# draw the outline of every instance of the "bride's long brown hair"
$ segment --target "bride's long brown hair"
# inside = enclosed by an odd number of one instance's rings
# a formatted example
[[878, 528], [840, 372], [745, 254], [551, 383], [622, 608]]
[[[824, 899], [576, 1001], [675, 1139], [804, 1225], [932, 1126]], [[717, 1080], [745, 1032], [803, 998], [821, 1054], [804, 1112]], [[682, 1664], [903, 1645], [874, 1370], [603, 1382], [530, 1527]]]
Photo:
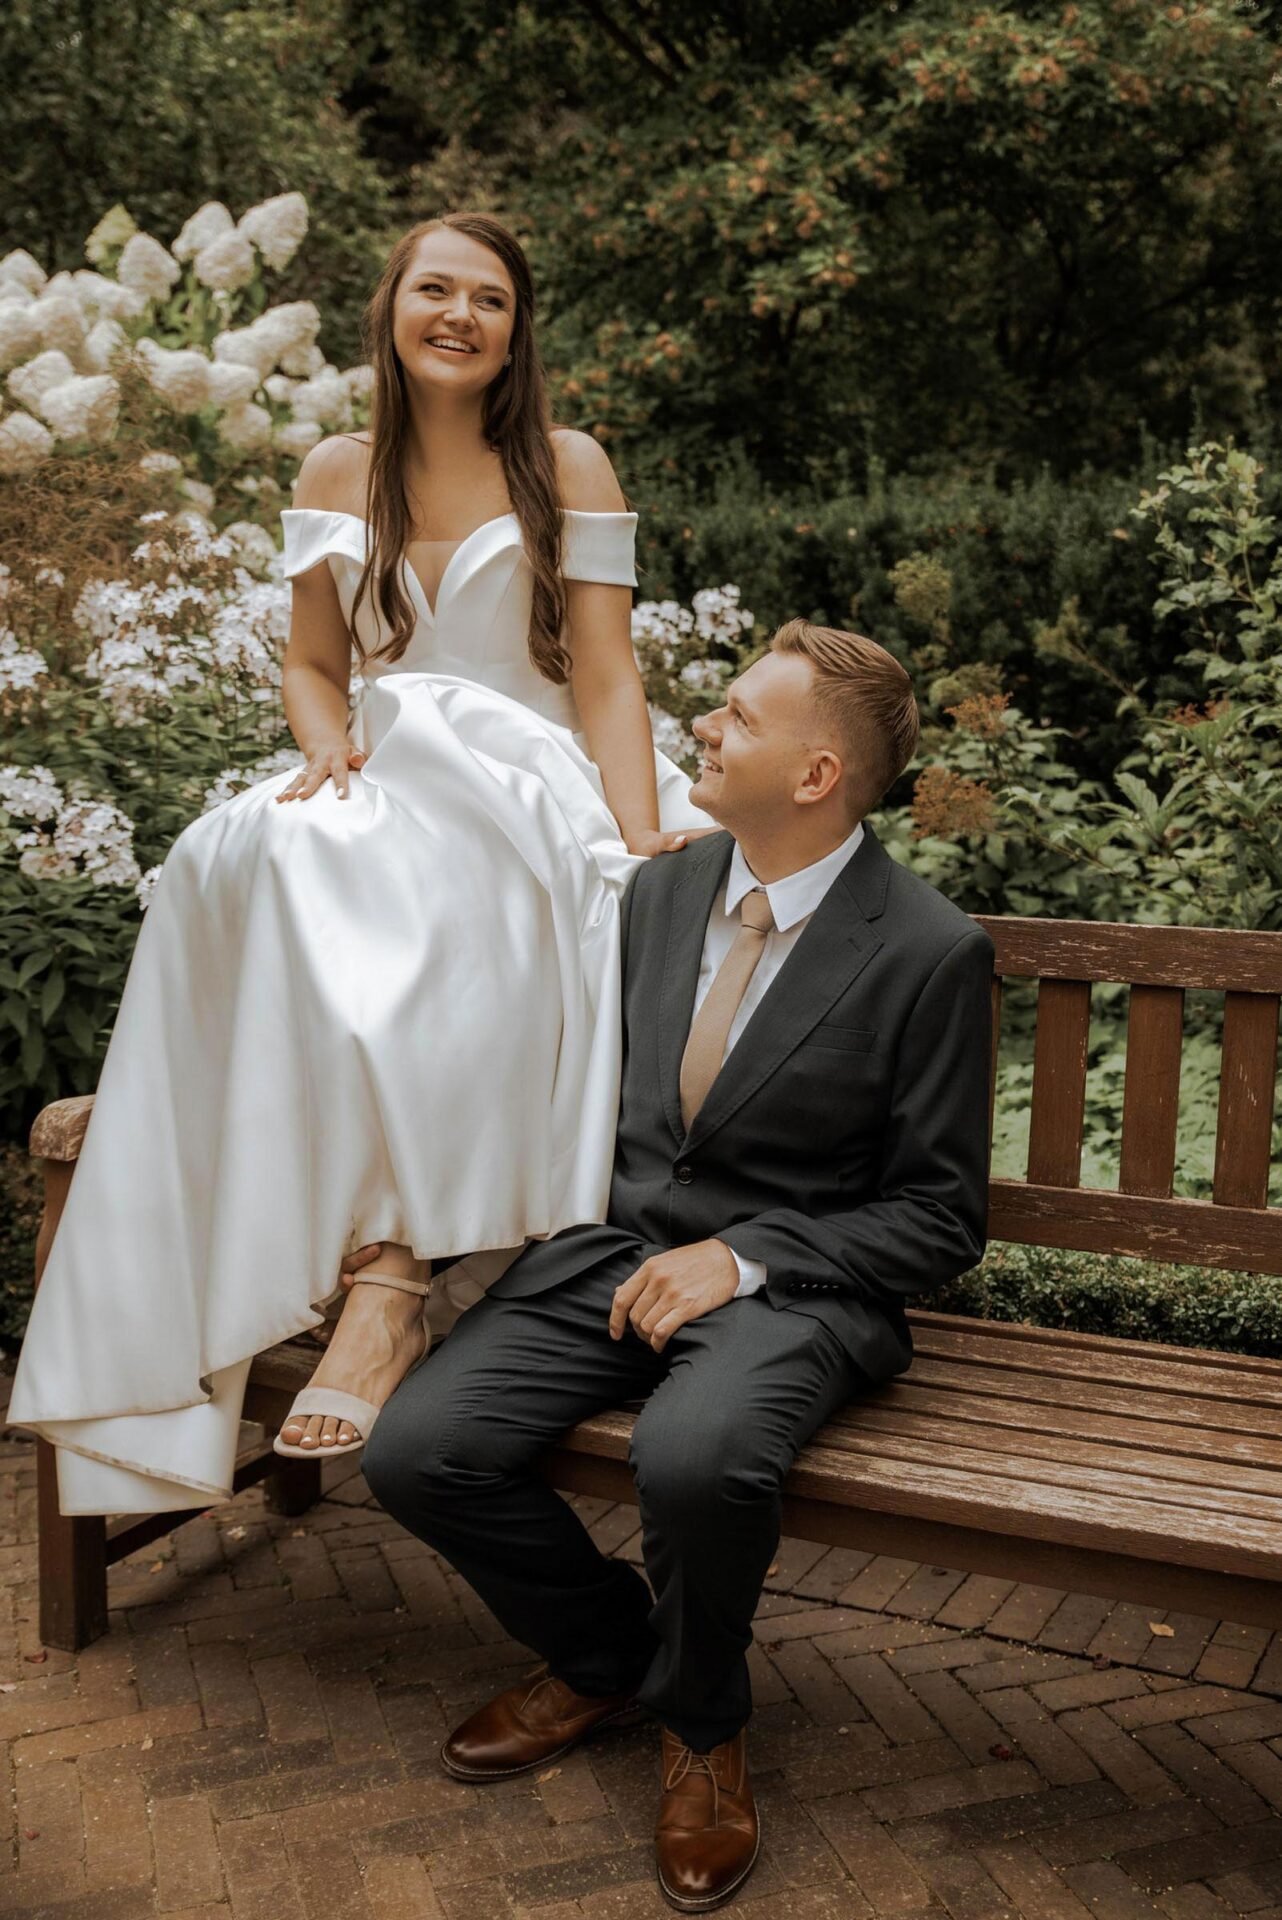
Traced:
[[415, 613], [403, 583], [402, 562], [412, 527], [403, 476], [410, 415], [403, 368], [393, 340], [393, 308], [399, 284], [422, 237], [443, 227], [467, 234], [492, 250], [508, 269], [516, 296], [509, 365], [502, 369], [484, 393], [482, 430], [501, 456], [507, 485], [534, 575], [529, 650], [533, 664], [548, 680], [561, 685], [569, 679], [571, 660], [561, 638], [567, 603], [561, 569], [562, 524], [545, 376], [533, 331], [535, 296], [528, 260], [517, 238], [498, 219], [484, 213], [454, 212], [415, 224], [395, 245], [365, 311], [363, 331], [366, 354], [374, 372], [366, 500], [367, 552], [353, 606], [353, 617], [368, 590], [391, 633], [374, 657], [394, 661], [403, 655], [415, 629]]

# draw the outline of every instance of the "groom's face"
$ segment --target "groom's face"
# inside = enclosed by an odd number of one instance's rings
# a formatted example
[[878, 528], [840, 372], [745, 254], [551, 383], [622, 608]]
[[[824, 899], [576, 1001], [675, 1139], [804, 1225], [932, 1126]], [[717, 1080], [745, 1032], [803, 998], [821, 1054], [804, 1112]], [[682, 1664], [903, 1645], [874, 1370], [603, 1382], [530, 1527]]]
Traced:
[[796, 817], [797, 795], [812, 761], [817, 718], [813, 696], [813, 668], [804, 656], [768, 652], [729, 685], [724, 706], [692, 722], [692, 730], [704, 749], [700, 774], [690, 793], [694, 802], [732, 833], [783, 828]]

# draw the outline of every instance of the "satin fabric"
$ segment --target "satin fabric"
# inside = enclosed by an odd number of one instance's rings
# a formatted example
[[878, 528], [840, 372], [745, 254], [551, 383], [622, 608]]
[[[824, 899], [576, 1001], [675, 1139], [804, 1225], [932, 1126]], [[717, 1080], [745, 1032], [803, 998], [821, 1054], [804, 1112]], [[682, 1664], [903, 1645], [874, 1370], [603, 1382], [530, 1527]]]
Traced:
[[[370, 757], [343, 802], [329, 783], [310, 801], [276, 805], [289, 773], [262, 782], [189, 825], [168, 854], [140, 933], [82, 1153], [25, 1339], [8, 1417], [56, 1442], [63, 1513], [155, 1511], [186, 1507], [230, 1490], [247, 1366], [262, 1349], [318, 1323], [344, 1248], [387, 1238], [425, 1257], [473, 1254], [438, 1280], [430, 1314], [440, 1333], [530, 1239], [605, 1217], [620, 1083], [619, 898], [633, 867], [581, 734], [571, 692], [543, 680], [527, 656], [532, 576], [514, 513], [478, 527], [450, 556], [433, 609], [406, 565], [417, 629], [401, 661], [370, 664], [351, 732]], [[328, 563], [348, 620], [365, 552], [366, 522], [346, 513], [284, 512], [286, 576]], [[565, 512], [563, 567], [566, 577], [632, 584], [636, 515]], [[664, 828], [705, 825], [679, 768], [656, 755]], [[382, 636], [367, 599], [356, 622], [367, 649]]]

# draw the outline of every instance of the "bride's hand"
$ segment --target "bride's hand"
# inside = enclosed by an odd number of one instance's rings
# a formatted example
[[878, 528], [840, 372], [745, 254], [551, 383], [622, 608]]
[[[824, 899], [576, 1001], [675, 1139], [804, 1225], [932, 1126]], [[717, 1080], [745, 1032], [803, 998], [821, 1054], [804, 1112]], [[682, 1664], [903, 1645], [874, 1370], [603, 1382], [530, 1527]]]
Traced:
[[329, 779], [333, 779], [339, 799], [347, 799], [349, 789], [348, 772], [363, 767], [368, 756], [352, 747], [350, 742], [344, 739], [317, 749], [308, 756], [306, 763], [289, 786], [276, 796], [278, 803], [296, 799], [308, 799]]
[[680, 850], [690, 842], [718, 831], [716, 827], [667, 832], [648, 830], [636, 834], [627, 842], [629, 852], [640, 857], [649, 858], [665, 852]]

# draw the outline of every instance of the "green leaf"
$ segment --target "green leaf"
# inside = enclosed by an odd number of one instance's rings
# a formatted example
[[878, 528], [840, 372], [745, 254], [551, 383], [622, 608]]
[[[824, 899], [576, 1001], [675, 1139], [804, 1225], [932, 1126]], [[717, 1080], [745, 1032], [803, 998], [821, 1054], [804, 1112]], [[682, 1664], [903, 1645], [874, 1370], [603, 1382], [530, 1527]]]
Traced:
[[65, 977], [61, 969], [54, 969], [47, 978], [42, 989], [40, 1004], [40, 1016], [42, 1023], [47, 1024], [62, 1002], [65, 994]]

